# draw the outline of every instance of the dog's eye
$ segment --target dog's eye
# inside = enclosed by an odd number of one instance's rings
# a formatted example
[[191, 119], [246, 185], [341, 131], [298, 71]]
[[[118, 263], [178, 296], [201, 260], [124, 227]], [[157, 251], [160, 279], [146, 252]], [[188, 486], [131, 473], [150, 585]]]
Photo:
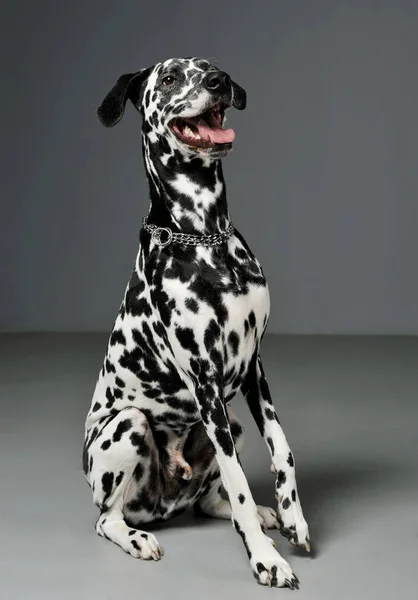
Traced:
[[169, 75], [167, 76], [165, 76], [162, 80], [162, 82], [164, 86], [169, 86], [173, 84], [175, 80], [173, 76]]

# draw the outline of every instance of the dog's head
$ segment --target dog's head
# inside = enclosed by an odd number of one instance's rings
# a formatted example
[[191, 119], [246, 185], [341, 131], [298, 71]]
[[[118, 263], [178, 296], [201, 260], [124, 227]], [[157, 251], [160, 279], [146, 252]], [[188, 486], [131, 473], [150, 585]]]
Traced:
[[112, 127], [120, 121], [124, 113], [128, 98], [143, 115], [143, 131], [153, 144], [164, 139], [173, 148], [188, 156], [205, 156], [209, 158], [217, 159], [225, 157], [231, 149], [235, 135], [233, 129], [223, 129], [226, 110], [232, 106], [240, 110], [246, 107], [246, 91], [230, 79], [228, 74], [219, 70], [208, 61], [196, 58], [171, 59], [135, 73], [122, 75], [103, 101], [98, 110], [99, 119], [106, 127]]

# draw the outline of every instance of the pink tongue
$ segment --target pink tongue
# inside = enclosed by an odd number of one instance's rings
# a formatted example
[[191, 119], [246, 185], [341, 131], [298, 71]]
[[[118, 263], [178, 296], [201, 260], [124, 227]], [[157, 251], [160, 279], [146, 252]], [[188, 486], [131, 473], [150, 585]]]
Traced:
[[200, 135], [203, 140], [210, 141], [213, 143], [230, 143], [234, 141], [235, 137], [235, 133], [233, 129], [224, 130], [216, 118], [211, 114], [206, 121], [201, 118], [197, 118], [193, 119], [193, 123], [197, 128]]

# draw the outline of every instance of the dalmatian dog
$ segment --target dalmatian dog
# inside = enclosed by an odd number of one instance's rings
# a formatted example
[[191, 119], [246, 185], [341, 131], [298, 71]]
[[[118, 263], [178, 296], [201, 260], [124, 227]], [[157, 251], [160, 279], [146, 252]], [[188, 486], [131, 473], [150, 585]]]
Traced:
[[[136, 558], [160, 560], [164, 553], [155, 535], [142, 529], [147, 523], [169, 519], [193, 506], [198, 513], [230, 520], [244, 543], [255, 579], [264, 586], [298, 588], [298, 580], [265, 531], [276, 526], [292, 544], [310, 550], [308, 528], [302, 512], [295, 477], [295, 461], [274, 408], [260, 357], [260, 343], [269, 317], [269, 291], [263, 271], [241, 234], [233, 227], [227, 205], [221, 159], [230, 154], [235, 132], [224, 127], [225, 113], [231, 106], [241, 111], [246, 105], [246, 92], [228, 76], [204, 59], [172, 59], [120, 77], [97, 110], [100, 121], [107, 127], [113, 127], [122, 119], [128, 99], [142, 116], [142, 147], [150, 193], [150, 209], [143, 223], [135, 265], [112, 332], [86, 421], [83, 468], [100, 513], [96, 526], [97, 533], [111, 541]], [[255, 504], [239, 458], [244, 429], [227, 404], [241, 390], [271, 455], [278, 511]]]

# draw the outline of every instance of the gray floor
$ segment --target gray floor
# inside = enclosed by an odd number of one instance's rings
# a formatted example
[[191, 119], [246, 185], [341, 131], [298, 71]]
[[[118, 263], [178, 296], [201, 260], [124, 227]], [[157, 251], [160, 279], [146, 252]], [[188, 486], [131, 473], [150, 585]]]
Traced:
[[[264, 363], [278, 411], [297, 461], [299, 489], [316, 551], [313, 559], [296, 551], [275, 531], [280, 551], [291, 563], [301, 582], [301, 591], [271, 590], [257, 586], [250, 572], [242, 543], [229, 523], [184, 515], [156, 532], [167, 553], [161, 563], [138, 562], [113, 545], [95, 535], [93, 528], [96, 512], [80, 468], [84, 419], [108, 336], [94, 335], [21, 335], [0, 337], [1, 400], [0, 473], [0, 598], [6, 600], [62, 599], [93, 600], [127, 600], [143, 598], [251, 599], [295, 595], [301, 600], [415, 598], [418, 561], [418, 338], [265, 338]], [[269, 472], [268, 454], [244, 403], [237, 399], [234, 406], [247, 428], [247, 439], [242, 458], [256, 501], [274, 505], [273, 478]]]

